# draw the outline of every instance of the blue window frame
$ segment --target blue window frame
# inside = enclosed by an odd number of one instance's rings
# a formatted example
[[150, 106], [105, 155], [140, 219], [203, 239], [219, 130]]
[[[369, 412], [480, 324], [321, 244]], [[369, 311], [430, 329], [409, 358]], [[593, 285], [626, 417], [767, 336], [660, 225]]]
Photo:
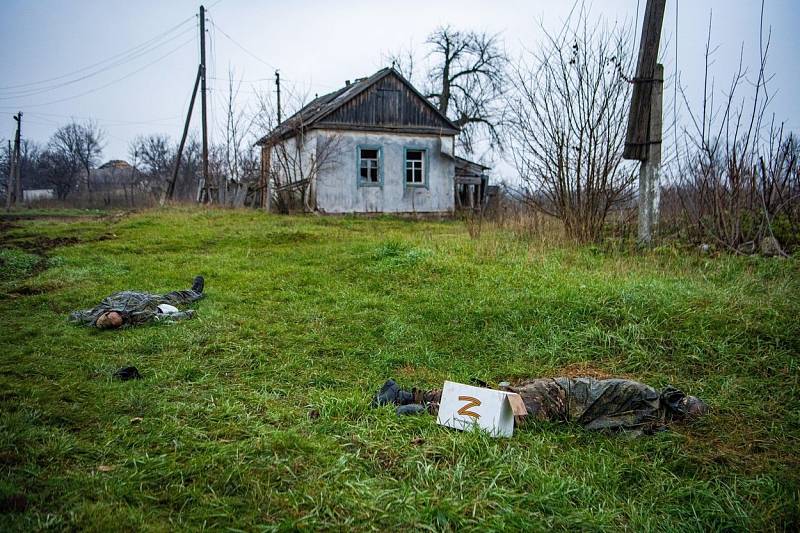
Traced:
[[382, 147], [378, 145], [359, 145], [356, 147], [357, 153], [357, 163], [356, 167], [357, 173], [357, 183], [359, 187], [366, 186], [373, 186], [382, 187], [383, 183], [383, 158]]
[[429, 165], [428, 148], [409, 146], [404, 148], [404, 166], [403, 173], [405, 186], [410, 187], [428, 187]]

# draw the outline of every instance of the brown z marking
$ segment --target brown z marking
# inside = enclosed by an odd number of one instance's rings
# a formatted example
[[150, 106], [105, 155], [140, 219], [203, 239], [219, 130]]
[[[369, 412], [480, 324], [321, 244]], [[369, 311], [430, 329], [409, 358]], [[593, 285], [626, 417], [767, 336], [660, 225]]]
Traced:
[[476, 413], [469, 410], [470, 408], [482, 405], [481, 404], [481, 401], [473, 397], [467, 396], [458, 396], [459, 401], [464, 401], [469, 402], [458, 410], [457, 414], [469, 416], [477, 419], [480, 418], [480, 415]]

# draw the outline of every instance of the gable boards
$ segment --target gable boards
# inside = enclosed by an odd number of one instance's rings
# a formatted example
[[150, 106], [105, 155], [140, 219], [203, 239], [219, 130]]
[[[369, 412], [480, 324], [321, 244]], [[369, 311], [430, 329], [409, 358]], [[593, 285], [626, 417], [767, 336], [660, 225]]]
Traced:
[[476, 426], [496, 437], [509, 437], [513, 435], [514, 416], [525, 416], [527, 411], [519, 394], [445, 381], [442, 393], [437, 420], [438, 424], [461, 430], [470, 429]]

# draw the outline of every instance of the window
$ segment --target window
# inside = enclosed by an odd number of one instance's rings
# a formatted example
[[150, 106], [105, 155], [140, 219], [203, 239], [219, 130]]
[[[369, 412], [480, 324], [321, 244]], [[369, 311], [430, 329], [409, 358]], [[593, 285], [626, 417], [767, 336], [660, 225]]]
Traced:
[[380, 160], [381, 150], [377, 147], [359, 147], [358, 151], [359, 161], [359, 185], [380, 185]]
[[406, 149], [405, 166], [405, 181], [407, 185], [425, 185], [425, 150], [415, 149]]

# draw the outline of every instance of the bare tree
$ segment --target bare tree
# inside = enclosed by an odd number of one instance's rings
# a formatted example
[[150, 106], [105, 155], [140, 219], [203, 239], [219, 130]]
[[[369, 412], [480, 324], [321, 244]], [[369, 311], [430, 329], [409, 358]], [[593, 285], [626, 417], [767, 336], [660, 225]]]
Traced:
[[635, 174], [633, 166], [622, 159], [626, 125], [625, 120], [630, 87], [621, 72], [631, 67], [629, 29], [589, 19], [588, 13], [582, 9], [558, 34], [549, 33], [543, 26], [544, 41], [535, 52], [528, 52], [513, 70], [507, 110], [508, 153], [522, 180], [522, 185], [517, 192], [523, 200], [538, 209], [561, 220], [569, 237], [582, 242], [598, 239], [610, 210], [627, 205], [634, 193]]
[[21, 180], [23, 189], [34, 189], [39, 188], [46, 184], [41, 176], [40, 167], [40, 160], [42, 153], [42, 147], [37, 143], [30, 139], [22, 139], [20, 152]]
[[301, 96], [287, 87], [284, 100], [287, 108], [299, 110], [282, 123], [277, 125], [277, 114], [274, 102], [269, 94], [261, 94], [259, 98], [259, 110], [255, 124], [261, 129], [273, 132], [262, 148], [262, 172], [266, 173], [270, 186], [270, 202], [274, 203], [280, 212], [288, 212], [294, 210], [312, 211], [317, 208], [313, 203], [315, 181], [320, 172], [336, 166], [341, 149], [341, 136], [330, 132], [321, 133], [307, 129], [305, 119], [318, 104], [316, 98], [307, 104], [305, 96]]
[[196, 199], [201, 178], [202, 170], [202, 150], [201, 144], [196, 136], [191, 136], [184, 147], [178, 180], [175, 191], [175, 198], [182, 199]]
[[[502, 114], [502, 100], [506, 76], [507, 58], [498, 35], [472, 31], [459, 31], [447, 26], [436, 28], [426, 41], [426, 57], [429, 62], [423, 83], [425, 95], [437, 105], [438, 109], [463, 130], [458, 139], [460, 149], [468, 155], [474, 152], [478, 141], [487, 140], [492, 147], [501, 147], [499, 127]], [[394, 67], [414, 83], [415, 68], [418, 64], [413, 49], [409, 48], [387, 56]]]
[[84, 178], [81, 182], [83, 190], [91, 196], [92, 191], [91, 178], [91, 171], [99, 161], [102, 154], [104, 134], [94, 121], [88, 121], [82, 124], [73, 122], [58, 129], [50, 140], [50, 147], [60, 153], [62, 158], [67, 158], [71, 160], [71, 165], [77, 163], [84, 172]]
[[11, 143], [5, 139], [0, 139], [0, 188], [3, 192], [3, 199], [7, 195], [8, 183], [7, 177], [9, 176], [10, 172], [12, 153]]
[[253, 125], [257, 122], [259, 114], [253, 119], [253, 114], [247, 106], [241, 106], [239, 102], [239, 94], [242, 80], [236, 81], [234, 69], [230, 69], [228, 75], [228, 92], [226, 104], [224, 143], [216, 151], [219, 162], [215, 165], [218, 189], [218, 201], [222, 204], [238, 205], [244, 201], [244, 195], [249, 187], [259, 179], [259, 166], [257, 153], [251, 140]]
[[[677, 190], [688, 224], [689, 236], [695, 240], [712, 243], [734, 252], [753, 253], [760, 244], [764, 253], [783, 254], [779, 244], [798, 246], [800, 224], [800, 153], [796, 136], [785, 131], [784, 125], [766, 113], [772, 97], [767, 89], [766, 61], [770, 43], [771, 31], [764, 37], [763, 4], [759, 31], [760, 57], [754, 77], [743, 64], [743, 48], [738, 66], [719, 105], [710, 72], [714, 49], [711, 44], [712, 18], [709, 18], [708, 37], [705, 49], [705, 71], [701, 106], [691, 106], [685, 88], [681, 86], [681, 94], [690, 119], [688, 127], [684, 128], [677, 164], [672, 169]], [[752, 92], [744, 93], [751, 86]]]
[[80, 168], [79, 162], [69, 154], [57, 149], [48, 149], [40, 156], [40, 171], [45, 182], [52, 186], [58, 199], [63, 200], [67, 198], [69, 194], [75, 190], [78, 183]]
[[128, 155], [130, 167], [121, 179], [121, 184], [123, 189], [123, 193], [126, 203], [132, 207], [136, 205], [136, 193], [140, 186], [141, 182], [141, 174], [140, 170], [141, 160], [141, 155], [137, 138], [129, 143], [128, 150]]
[[[287, 212], [293, 208], [299, 207], [305, 211], [312, 211], [317, 208], [313, 203], [313, 193], [314, 181], [321, 171], [336, 166], [340, 142], [340, 135], [328, 133], [308, 136], [308, 132], [298, 129], [295, 136], [274, 144], [272, 152], [272, 171], [271, 175], [274, 185], [274, 190], [278, 195], [278, 205], [280, 210]], [[300, 203], [296, 207], [293, 200]]]
[[149, 191], [154, 197], [158, 197], [170, 178], [174, 165], [176, 154], [168, 136], [156, 134], [137, 137], [132, 143], [128, 151], [139, 162], [136, 166], [138, 172], [140, 185]]

